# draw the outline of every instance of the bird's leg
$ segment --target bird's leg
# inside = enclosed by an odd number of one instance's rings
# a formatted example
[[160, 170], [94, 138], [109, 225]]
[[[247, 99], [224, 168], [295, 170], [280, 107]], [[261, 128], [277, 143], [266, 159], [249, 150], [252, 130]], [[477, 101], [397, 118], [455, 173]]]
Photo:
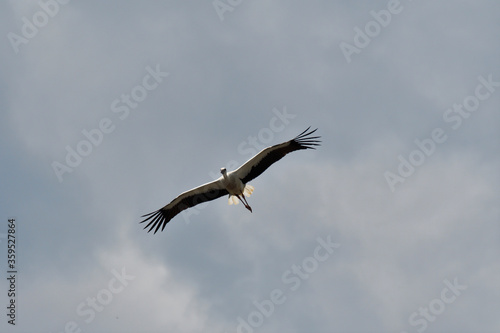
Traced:
[[237, 196], [238, 198], [251, 213], [252, 211], [252, 210], [250, 206], [248, 204], [244, 195], [243, 193], [241, 198], [238, 194]]

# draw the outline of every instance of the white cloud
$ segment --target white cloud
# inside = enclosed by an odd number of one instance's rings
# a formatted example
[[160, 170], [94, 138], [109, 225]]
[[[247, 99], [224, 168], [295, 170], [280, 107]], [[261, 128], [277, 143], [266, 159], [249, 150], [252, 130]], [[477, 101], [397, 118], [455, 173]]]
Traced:
[[[258, 329], [263, 332], [417, 331], [408, 321], [410, 314], [439, 296], [444, 280], [456, 277], [469, 288], [430, 325], [428, 331], [493, 331], [499, 325], [496, 315], [483, 309], [496, 307], [497, 238], [499, 182], [497, 94], [490, 97], [457, 131], [448, 131], [449, 138], [392, 193], [383, 175], [397, 167], [399, 153], [405, 156], [415, 149], [414, 139], [427, 137], [432, 129], [443, 125], [443, 111], [473, 92], [479, 75], [498, 77], [497, 44], [491, 42], [498, 34], [498, 4], [480, 6], [473, 2], [405, 2], [406, 9], [348, 65], [337, 44], [351, 37], [354, 27], [370, 19], [369, 11], [386, 7], [387, 1], [338, 4], [327, 3], [243, 2], [221, 22], [211, 4], [125, 3], [110, 7], [92, 2], [71, 2], [15, 54], [6, 38], [2, 46], [0, 104], [8, 111], [0, 115], [2, 162], [2, 214], [19, 218], [19, 330], [62, 331], [66, 322], [73, 320], [85, 331], [106, 332], [121, 331], [234, 332], [238, 316], [246, 316], [256, 309], [253, 302], [269, 298], [272, 290], [280, 287], [288, 297]], [[253, 181], [252, 214], [240, 206], [228, 206], [226, 198], [212, 202], [187, 224], [179, 216], [170, 222], [162, 234], [147, 234], [138, 223], [141, 215], [160, 207], [183, 191], [207, 181], [229, 160], [244, 162], [237, 145], [269, 125], [275, 107], [297, 116], [282, 131], [274, 135], [272, 144], [291, 138], [308, 126], [318, 127], [324, 143], [318, 150], [292, 153]], [[95, 127], [104, 116], [114, 120], [117, 128], [60, 184], [50, 164], [64, 158], [66, 145], [75, 146], [83, 137], [80, 131]], [[121, 122], [110, 110], [111, 102], [141, 83], [146, 67], [158, 64], [171, 75]], [[329, 235], [342, 246], [293, 292], [282, 280], [283, 273], [312, 254], [317, 237]], [[109, 282], [122, 268], [135, 277], [88, 325], [75, 311], [79, 303], [109, 288]], [[2, 33], [21, 30], [21, 17], [32, 15], [38, 5], [2, 4]], [[12, 330], [1, 320], [0, 331]]]

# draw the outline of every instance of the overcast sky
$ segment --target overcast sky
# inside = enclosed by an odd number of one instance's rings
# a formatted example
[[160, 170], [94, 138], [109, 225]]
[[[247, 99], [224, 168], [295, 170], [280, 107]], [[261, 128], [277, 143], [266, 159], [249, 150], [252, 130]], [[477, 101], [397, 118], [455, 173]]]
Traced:
[[[2, 155], [0, 193], [0, 301], [0, 332], [265, 332], [499, 332], [500, 297], [500, 209], [500, 131], [500, 3], [493, 1], [264, 1], [226, 0], [190, 2], [180, 1], [8, 1], [0, 3], [0, 108], [0, 148]], [[256, 188], [249, 200], [253, 213], [222, 198], [174, 217], [162, 233], [148, 234], [139, 223], [141, 216], [167, 204], [180, 193], [218, 177], [220, 167], [236, 168], [261, 148], [293, 138], [309, 126], [317, 129], [323, 144], [318, 150], [291, 153], [250, 183]], [[9, 217], [16, 219], [15, 297], [8, 297], [7, 238]], [[8, 323], [9, 300], [16, 301], [15, 326]]]

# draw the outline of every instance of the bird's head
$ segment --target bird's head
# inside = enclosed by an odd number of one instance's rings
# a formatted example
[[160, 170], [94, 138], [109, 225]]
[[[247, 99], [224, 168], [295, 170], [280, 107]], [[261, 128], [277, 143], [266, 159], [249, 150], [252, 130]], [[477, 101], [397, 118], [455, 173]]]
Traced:
[[222, 167], [220, 170], [221, 174], [223, 175], [227, 173], [227, 171], [225, 167]]

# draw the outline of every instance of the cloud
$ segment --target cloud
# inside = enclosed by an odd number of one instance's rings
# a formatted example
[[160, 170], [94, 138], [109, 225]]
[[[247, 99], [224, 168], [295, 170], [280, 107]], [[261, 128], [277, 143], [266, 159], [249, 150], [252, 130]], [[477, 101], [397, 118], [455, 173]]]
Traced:
[[[211, 2], [205, 4], [125, 2], [114, 7], [92, 1], [61, 4], [58, 12], [16, 54], [7, 37], [1, 47], [0, 105], [7, 111], [0, 115], [0, 148], [3, 154], [0, 202], [3, 219], [14, 216], [18, 220], [19, 300], [18, 330], [63, 332], [66, 327], [96, 332], [132, 331], [237, 332], [240, 318], [252, 322], [259, 332], [417, 331], [420, 326], [409, 321], [412, 314], [440, 299], [445, 280], [462, 282], [468, 288], [432, 322], [428, 321], [428, 331], [493, 331], [499, 324], [495, 316], [482, 309], [495, 307], [497, 261], [498, 187], [498, 104], [500, 96], [496, 91], [454, 131], [443, 119], [444, 112], [474, 93], [480, 76], [500, 79], [497, 60], [498, 4], [481, 6], [471, 1], [438, 2], [400, 1], [405, 8], [348, 64], [338, 45], [353, 38], [354, 28], [374, 19], [370, 12], [387, 8], [387, 2], [334, 3], [242, 2], [221, 21]], [[166, 204], [181, 192], [210, 180], [220, 167], [241, 164], [250, 157], [250, 141], [274, 126], [271, 119], [284, 110], [293, 116], [263, 146], [288, 140], [309, 126], [318, 127], [323, 143], [319, 150], [292, 153], [250, 183], [256, 188], [250, 199], [253, 214], [240, 205], [228, 206], [226, 198], [211, 202], [186, 222], [181, 217], [170, 221], [164, 232], [153, 236], [141, 229], [140, 216]], [[425, 140], [437, 126], [445, 130], [448, 138], [392, 192], [383, 174], [397, 169], [400, 155], [406, 158], [417, 148], [414, 140]], [[110, 119], [115, 127], [60, 183], [51, 163], [65, 160], [68, 146], [74, 148], [104, 119]], [[147, 69], [158, 66], [170, 75], [121, 120], [111, 103], [142, 85]], [[22, 33], [24, 16], [30, 21], [40, 9], [40, 1], [29, 4], [2, 3], [1, 33]], [[318, 237], [329, 237], [340, 246], [323, 262], [313, 260]], [[295, 290], [283, 275], [294, 271], [293, 264], [312, 271]], [[95, 298], [99, 309], [91, 321], [88, 298]], [[122, 290], [117, 279], [123, 268], [130, 278]], [[0, 238], [0, 258], [6, 258], [4, 238]], [[287, 301], [281, 302], [274, 290], [281, 290]], [[13, 331], [4, 319], [0, 331]], [[273, 312], [265, 315], [274, 294]]]

